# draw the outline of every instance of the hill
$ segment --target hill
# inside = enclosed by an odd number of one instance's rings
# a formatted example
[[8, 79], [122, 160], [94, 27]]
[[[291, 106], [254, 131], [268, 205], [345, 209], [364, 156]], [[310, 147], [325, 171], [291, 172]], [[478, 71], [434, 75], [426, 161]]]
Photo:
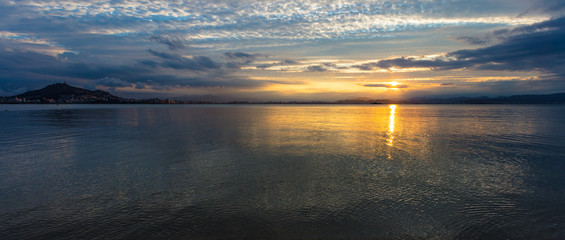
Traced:
[[14, 100], [18, 102], [31, 103], [120, 103], [126, 101], [126, 100], [104, 91], [98, 90], [93, 91], [81, 88], [71, 86], [65, 83], [58, 83], [56, 84], [49, 85], [41, 89], [30, 91], [11, 97]]
[[174, 100], [153, 98], [151, 99], [127, 99], [115, 96], [105, 91], [99, 90], [89, 90], [72, 86], [65, 83], [59, 83], [50, 85], [38, 90], [29, 91], [12, 97], [0, 97], [0, 103], [14, 104], [21, 103], [34, 103], [79, 104], [169, 104], [184, 103]]
[[14, 98], [22, 99], [26, 99], [26, 101], [35, 102], [41, 102], [43, 101], [61, 103], [119, 103], [126, 100], [104, 91], [98, 90], [93, 91], [81, 88], [71, 86], [65, 83], [58, 83], [50, 85], [38, 90], [29, 91], [19, 95], [14, 96]]

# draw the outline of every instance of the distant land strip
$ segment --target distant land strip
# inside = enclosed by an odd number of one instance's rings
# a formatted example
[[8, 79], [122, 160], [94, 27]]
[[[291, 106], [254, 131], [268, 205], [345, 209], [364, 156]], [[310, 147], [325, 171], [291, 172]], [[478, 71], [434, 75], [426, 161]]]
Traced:
[[63, 83], [56, 83], [37, 90], [30, 91], [14, 96], [0, 97], [0, 104], [565, 104], [565, 93], [560, 93], [541, 95], [521, 95], [494, 97], [473, 97], [439, 98], [429, 97], [413, 98], [405, 100], [401, 100], [358, 98], [333, 101], [266, 101], [261, 102], [247, 101], [225, 101], [197, 99], [185, 99], [187, 100], [153, 98], [149, 99], [132, 99], [117, 97], [105, 91], [99, 90], [94, 91], [76, 87]]

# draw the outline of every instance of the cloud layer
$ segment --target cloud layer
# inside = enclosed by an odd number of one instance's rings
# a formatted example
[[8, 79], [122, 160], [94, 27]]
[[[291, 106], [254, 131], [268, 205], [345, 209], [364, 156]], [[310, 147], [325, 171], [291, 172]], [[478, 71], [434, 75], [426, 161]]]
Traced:
[[[64, 18], [73, 25], [67, 27], [84, 34], [88, 33], [107, 34], [147, 34], [167, 32], [177, 36], [172, 38], [151, 35], [151, 40], [163, 43], [174, 49], [182, 46], [182, 40], [259, 39], [349, 39], [363, 37], [372, 37], [392, 32], [401, 32], [452, 26], [490, 24], [529, 24], [540, 21], [544, 18], [528, 16], [516, 18], [508, 13], [508, 7], [519, 9], [527, 4], [527, 1], [513, 1], [511, 5], [504, 1], [473, 1], [477, 3], [462, 3], [458, 1], [420, 1], [416, 0], [404, 1], [353, 1], [346, 3], [330, 0], [290, 1], [142, 1], [95, 1], [81, 2], [65, 0], [61, 1], [38, 1], [26, 0], [4, 4], [6, 19], [13, 19], [16, 15], [30, 20], [41, 19], [52, 21]], [[15, 30], [21, 27], [21, 21], [8, 21], [8, 27]], [[466, 12], [459, 10], [470, 5]], [[458, 11], [458, 16], [453, 15], [454, 10]], [[492, 18], [492, 14], [499, 15]]]
[[458, 1], [396, 0], [377, 1], [363, 0], [346, 1], [332, 0], [285, 1], [277, 0], [254, 1], [208, 0], [129, 1], [115, 0], [73, 1], [69, 0], [23, 0], [19, 1], [0, 1], [0, 94], [15, 94], [25, 90], [38, 88], [50, 83], [65, 81], [80, 86], [130, 92], [168, 94], [195, 91], [199, 94], [232, 94], [264, 96], [270, 94], [277, 96], [339, 94], [387, 93], [390, 87], [382, 84], [398, 78], [429, 80], [402, 84], [393, 91], [405, 93], [436, 87], [438, 91], [465, 86], [458, 77], [482, 76], [491, 79], [545, 79], [549, 87], [564, 76], [565, 5], [561, 1], [497, 0]]

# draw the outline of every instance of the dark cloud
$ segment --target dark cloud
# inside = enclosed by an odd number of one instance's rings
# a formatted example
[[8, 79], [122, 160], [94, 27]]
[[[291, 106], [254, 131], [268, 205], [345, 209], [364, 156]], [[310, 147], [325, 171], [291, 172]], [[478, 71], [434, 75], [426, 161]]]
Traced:
[[256, 57], [256, 55], [252, 54], [245, 53], [243, 52], [226, 52], [225, 51], [224, 56], [231, 59], [245, 59], [254, 60]]
[[489, 47], [470, 50], [461, 50], [452, 52], [447, 55], [457, 60], [452, 62], [462, 62], [477, 69], [487, 70], [508, 70], [512, 71], [527, 70], [538, 70], [558, 74], [565, 74], [565, 40], [565, 17], [555, 19], [525, 27], [517, 28], [512, 31], [520, 33], [510, 36], [501, 43]]
[[45, 68], [54, 67], [62, 63], [54, 57], [47, 55], [35, 52], [29, 51], [16, 51], [0, 49], [0, 70], [3, 70], [7, 72], [14, 71], [27, 71], [32, 72], [37, 69], [37, 67]]
[[179, 70], [184, 69], [199, 71], [205, 71], [211, 69], [220, 69], [223, 65], [214, 61], [210, 58], [205, 56], [195, 56], [190, 58], [184, 57], [178, 54], [174, 54], [155, 51], [151, 49], [146, 50], [152, 55], [161, 58], [162, 60], [161, 62], [151, 61], [142, 61], [140, 62], [146, 64], [149, 66], [158, 66], [167, 68], [171, 68]]
[[149, 50], [154, 59], [143, 59], [137, 62], [125, 63], [118, 65], [111, 63], [97, 63], [79, 62], [28, 51], [7, 51], [0, 48], [0, 90], [4, 94], [14, 95], [26, 90], [41, 88], [48, 84], [65, 81], [73, 85], [91, 88], [100, 87], [116, 88], [121, 87], [135, 87], [141, 89], [165, 90], [180, 87], [219, 87], [242, 88], [254, 88], [274, 83], [267, 81], [258, 81], [239, 76], [232, 75], [232, 71], [223, 67], [224, 63], [216, 62], [207, 57], [201, 56], [186, 58], [176, 54], [165, 53]]
[[126, 82], [120, 79], [111, 77], [103, 77], [105, 78], [98, 79], [92, 82], [94, 83], [91, 83], [95, 86], [99, 86], [110, 87], [114, 88], [117, 87], [132, 87], [133, 85], [132, 83]]
[[388, 84], [366, 84], [362, 86], [369, 87], [381, 87], [386, 88], [391, 86]]
[[454, 83], [441, 83], [441, 86], [447, 86], [454, 85]]
[[322, 63], [322, 65], [329, 68], [338, 69], [346, 69], [349, 67], [340, 67], [333, 63], [331, 63], [325, 62], [327, 63]]
[[329, 62], [325, 62], [321, 64], [320, 67], [327, 70], [327, 71], [331, 71], [333, 69], [347, 69], [350, 67], [341, 67], [333, 63]]
[[105, 77], [103, 78], [97, 79], [88, 83], [83, 85], [83, 87], [91, 89], [98, 89], [101, 87], [106, 90], [108, 90], [111, 92], [115, 92], [116, 88], [123, 88], [134, 87], [134, 84], [127, 82], [117, 78], [109, 77]]
[[136, 82], [134, 83], [135, 85], [135, 89], [147, 89], [147, 83], [140, 82]]
[[226, 52], [222, 55], [229, 60], [226, 62], [225, 66], [228, 68], [240, 68], [245, 65], [251, 64], [259, 55], [255, 54], [250, 54], [242, 52]]
[[563, 15], [565, 10], [565, 1], [559, 0], [538, 0], [534, 2], [534, 4], [521, 14], [518, 16], [528, 15], [526, 14], [535, 13], [547, 13], [555, 15]]
[[458, 40], [460, 40], [467, 43], [475, 45], [481, 45], [489, 43], [493, 40], [492, 39], [489, 35], [485, 35], [481, 36], [477, 36], [473, 37], [466, 36], [455, 38]]
[[408, 88], [408, 85], [399, 85], [393, 86], [389, 84], [366, 84], [362, 86], [367, 87], [371, 87], [388, 88]]
[[517, 27], [512, 29], [500, 29], [485, 33], [474, 36], [466, 36], [458, 37], [457, 40], [463, 41], [467, 43], [480, 45], [487, 44], [492, 44], [510, 40], [514, 38], [522, 36], [526, 34], [530, 34], [535, 33], [541, 31], [554, 30], [561, 27], [562, 21], [555, 19], [536, 24], [524, 26]]
[[302, 85], [307, 84], [307, 82], [298, 80], [286, 80], [282, 81], [278, 80], [264, 80], [264, 82], [274, 84], [291, 85]]
[[520, 27], [513, 29], [499, 29], [494, 31], [476, 35], [474, 36], [462, 36], [455, 39], [471, 44], [476, 45], [480, 45], [493, 44], [497, 42], [503, 41], [514, 35], [523, 34], [525, 29], [522, 29], [525, 27]]
[[379, 63], [377, 62], [370, 62], [372, 63], [367, 63], [359, 65], [355, 65], [351, 67], [356, 68], [360, 70], [368, 71], [372, 70], [376, 68], [379, 68], [377, 64]]
[[308, 72], [325, 72], [329, 70], [322, 65], [314, 65], [312, 66], [308, 66], [306, 70]]
[[226, 62], [217, 62], [206, 56], [201, 56], [185, 57], [176, 53], [159, 52], [148, 48], [147, 52], [154, 56], [160, 58], [160, 61], [150, 60], [146, 59], [138, 61], [138, 62], [147, 66], [156, 67], [172, 68], [179, 70], [183, 69], [199, 71], [209, 71], [209, 70], [226, 68], [231, 69], [240, 68], [251, 63], [256, 59], [257, 55], [240, 52], [227, 52], [222, 55], [229, 60]]
[[497, 44], [488, 47], [475, 49], [453, 51], [444, 56], [438, 57], [431, 59], [423, 59], [411, 57], [405, 57], [390, 59], [359, 65], [353, 67], [364, 70], [399, 68], [415, 68], [419, 67], [430, 68], [433, 70], [444, 70], [470, 68], [481, 70], [493, 70], [524, 71], [537, 70], [556, 75], [565, 76], [565, 17], [561, 17], [536, 24], [505, 31], [500, 30], [492, 34], [504, 40]]
[[179, 61], [182, 60], [183, 57], [181, 55], [174, 53], [174, 54], [162, 52], [155, 51], [151, 49], [149, 49], [146, 51], [153, 55], [163, 59]]
[[57, 58], [64, 61], [68, 61], [72, 60], [76, 58], [78, 54], [77, 53], [69, 52], [65, 52], [61, 54], [59, 54], [58, 53]]
[[462, 68], [466, 66], [466, 62], [462, 61], [452, 61], [444, 57], [440, 57], [430, 60], [423, 60], [412, 57], [402, 57], [400, 58], [381, 60], [377, 62], [372, 62], [354, 66], [352, 67], [367, 71], [375, 69], [407, 68], [430, 68], [434, 70], [446, 70], [453, 69]]
[[186, 49], [185, 45], [180, 37], [164, 36], [157, 35], [149, 36], [149, 40], [160, 43], [165, 45], [171, 50], [175, 50]]

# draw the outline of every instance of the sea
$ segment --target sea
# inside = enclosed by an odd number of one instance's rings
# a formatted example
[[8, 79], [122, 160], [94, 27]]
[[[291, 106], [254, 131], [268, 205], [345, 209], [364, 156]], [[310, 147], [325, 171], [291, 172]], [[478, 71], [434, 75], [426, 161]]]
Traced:
[[0, 239], [497, 239], [565, 239], [565, 105], [259, 105], [0, 105]]

